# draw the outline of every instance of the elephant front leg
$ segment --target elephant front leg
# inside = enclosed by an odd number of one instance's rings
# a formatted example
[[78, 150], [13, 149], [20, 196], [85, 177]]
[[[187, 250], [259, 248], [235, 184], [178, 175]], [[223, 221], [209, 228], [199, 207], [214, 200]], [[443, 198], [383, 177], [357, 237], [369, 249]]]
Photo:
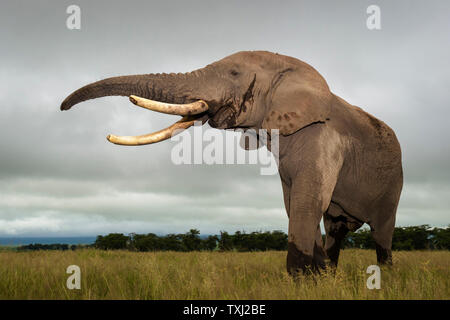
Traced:
[[300, 134], [298, 139], [290, 148], [291, 152], [280, 163], [280, 174], [290, 183], [289, 196], [284, 198], [289, 200], [284, 202], [290, 207], [288, 211], [289, 217], [287, 271], [293, 275], [300, 270], [305, 271], [317, 271], [324, 266], [325, 257], [319, 225], [321, 218], [330, 205], [331, 199], [344, 159], [343, 153], [345, 150], [339, 135], [325, 126], [311, 126]]
[[322, 244], [317, 241], [317, 231], [318, 229], [320, 234], [319, 222], [320, 224], [320, 216], [305, 216], [295, 217], [291, 214], [289, 222], [288, 244], [287, 265], [287, 270], [291, 275], [295, 275], [300, 270], [305, 273], [318, 272], [320, 268], [324, 268], [325, 265], [324, 260], [325, 256], [323, 250]]
[[325, 261], [327, 258], [327, 256], [323, 246], [323, 241], [322, 234], [320, 228], [320, 226], [317, 227], [316, 236], [316, 243], [315, 241], [313, 260], [314, 269], [318, 270], [327, 268], [326, 267], [326, 265]]
[[331, 198], [332, 188], [322, 187], [321, 184], [307, 182], [306, 184], [298, 183], [291, 189], [288, 240], [287, 271], [293, 276], [300, 270], [307, 273], [312, 272], [317, 272], [326, 266], [324, 261], [326, 256], [324, 252], [319, 224], [323, 214], [325, 211]]

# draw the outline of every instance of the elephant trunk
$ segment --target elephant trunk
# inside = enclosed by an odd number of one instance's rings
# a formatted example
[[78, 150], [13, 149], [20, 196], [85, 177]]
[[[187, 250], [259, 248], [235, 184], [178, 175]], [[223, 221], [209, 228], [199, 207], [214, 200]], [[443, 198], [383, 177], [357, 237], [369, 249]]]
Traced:
[[[68, 110], [77, 103], [91, 99], [107, 96], [130, 96], [130, 101], [139, 106], [154, 111], [184, 116], [181, 120], [169, 127], [158, 132], [140, 136], [129, 136], [123, 137], [112, 135], [108, 135], [107, 139], [112, 143], [124, 145], [140, 145], [153, 143], [168, 139], [174, 134], [179, 133], [179, 129], [186, 129], [194, 124], [195, 120], [200, 120], [204, 123], [207, 119], [206, 112], [208, 109], [208, 104], [199, 98], [205, 77], [203, 77], [204, 69], [200, 69], [186, 74], [153, 74], [122, 76], [109, 78], [92, 83], [77, 90], [68, 96], [62, 103], [60, 107], [61, 110]], [[154, 101], [149, 99], [159, 100]]]
[[176, 103], [181, 104], [194, 101], [189, 99], [191, 94], [201, 89], [199, 87], [202, 80], [200, 76], [203, 72], [201, 69], [190, 73], [180, 74], [153, 74], [135, 75], [112, 77], [89, 84], [77, 90], [68, 96], [61, 104], [61, 110], [68, 110], [74, 105], [87, 100], [107, 96], [130, 96], [132, 95], [154, 100], [170, 103]]

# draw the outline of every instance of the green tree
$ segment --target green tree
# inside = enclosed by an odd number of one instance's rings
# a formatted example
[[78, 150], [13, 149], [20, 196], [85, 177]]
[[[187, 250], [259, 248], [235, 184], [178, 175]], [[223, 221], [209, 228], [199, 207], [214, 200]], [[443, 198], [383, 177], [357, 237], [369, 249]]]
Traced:
[[168, 234], [167, 236], [163, 237], [160, 238], [162, 250], [171, 251], [186, 251], [184, 246], [181, 240], [182, 236], [183, 235], [175, 234]]
[[219, 250], [222, 251], [228, 251], [233, 249], [233, 237], [228, 234], [227, 232], [223, 231], [220, 232], [219, 246]]
[[127, 248], [127, 245], [129, 241], [129, 237], [121, 233], [112, 233], [105, 236], [98, 236], [94, 244], [97, 248], [105, 250], [116, 249], [123, 249]]
[[202, 248], [205, 250], [213, 251], [214, 250], [217, 248], [218, 240], [219, 242], [219, 237], [215, 235], [209, 235], [202, 243]]
[[161, 242], [159, 237], [155, 234], [151, 233], [143, 235], [144, 234], [135, 234], [133, 238], [133, 245], [136, 250], [141, 251], [153, 251], [162, 250]]
[[431, 235], [430, 239], [432, 249], [446, 250], [450, 250], [450, 225], [446, 228], [435, 228], [429, 231]]
[[186, 251], [197, 251], [201, 250], [202, 241], [199, 236], [200, 235], [200, 231], [196, 229], [189, 229], [191, 230], [187, 233], [181, 236], [182, 242], [184, 247]]
[[422, 226], [400, 227], [395, 227], [394, 231], [392, 243], [392, 250], [420, 250], [424, 249], [429, 248], [430, 244], [429, 238], [431, 234], [428, 230], [430, 226], [426, 225], [420, 225]]

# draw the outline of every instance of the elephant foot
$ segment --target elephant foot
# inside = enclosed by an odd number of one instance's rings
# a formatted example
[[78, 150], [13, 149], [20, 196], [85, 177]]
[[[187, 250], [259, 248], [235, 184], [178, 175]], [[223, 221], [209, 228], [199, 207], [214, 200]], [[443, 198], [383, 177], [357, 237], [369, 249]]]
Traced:
[[392, 253], [390, 249], [386, 249], [381, 246], [377, 244], [376, 245], [377, 263], [384, 265], [392, 266]]
[[320, 273], [319, 270], [325, 268], [325, 264], [321, 256], [315, 257], [305, 254], [299, 250], [297, 248], [294, 243], [290, 242], [288, 243], [287, 266], [287, 270], [290, 275], [294, 277], [300, 272], [302, 272], [305, 274], [309, 274]]

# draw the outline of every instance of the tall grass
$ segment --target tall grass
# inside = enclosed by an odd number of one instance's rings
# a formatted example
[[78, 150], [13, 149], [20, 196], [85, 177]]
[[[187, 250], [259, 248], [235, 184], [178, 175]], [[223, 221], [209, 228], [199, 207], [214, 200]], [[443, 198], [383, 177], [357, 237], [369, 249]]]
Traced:
[[[344, 250], [341, 254], [340, 264], [335, 274], [327, 271], [316, 277], [300, 277], [296, 282], [288, 276], [285, 270], [286, 252], [257, 252], [249, 253], [227, 252], [156, 252], [142, 253], [123, 251], [105, 251], [90, 249], [73, 251], [63, 251], [15, 252], [8, 250], [0, 251], [0, 299], [450, 299], [450, 251], [431, 251], [393, 252], [394, 266], [381, 268], [381, 290], [370, 290], [366, 288], [366, 281], [369, 276], [365, 271], [368, 266], [376, 263], [375, 253], [369, 250], [353, 249]], [[70, 290], [66, 288], [66, 280], [70, 275], [65, 273], [68, 265], [78, 265], [81, 269], [81, 290]]]

